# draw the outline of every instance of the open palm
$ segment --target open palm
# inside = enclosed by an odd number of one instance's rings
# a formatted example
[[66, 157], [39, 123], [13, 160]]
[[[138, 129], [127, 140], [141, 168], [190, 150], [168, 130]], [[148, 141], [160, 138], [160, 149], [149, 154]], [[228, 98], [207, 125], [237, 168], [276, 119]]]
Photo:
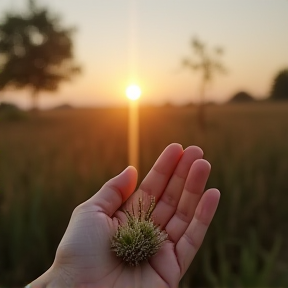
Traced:
[[[53, 274], [54, 286], [69, 287], [121, 287], [125, 288], [132, 287], [178, 287], [179, 282], [189, 266], [200, 246], [217, 207], [220, 195], [218, 189], [209, 189], [203, 194], [210, 171], [210, 165], [207, 161], [202, 159], [203, 153], [200, 148], [192, 146], [183, 151], [182, 147], [178, 144], [171, 144], [166, 148], [141, 184], [138, 190], [134, 193], [137, 181], [137, 172], [133, 167], [129, 167], [119, 175], [109, 181], [90, 199], [76, 207], [72, 215], [70, 222], [56, 253], [55, 261], [41, 283], [47, 284]], [[168, 233], [168, 240], [164, 242], [158, 253], [137, 267], [131, 267], [122, 262], [111, 250], [111, 238], [115, 233], [119, 224], [126, 219], [121, 209], [130, 196], [128, 203], [134, 202], [143, 194], [154, 195], [157, 203], [152, 215], [153, 221]]]

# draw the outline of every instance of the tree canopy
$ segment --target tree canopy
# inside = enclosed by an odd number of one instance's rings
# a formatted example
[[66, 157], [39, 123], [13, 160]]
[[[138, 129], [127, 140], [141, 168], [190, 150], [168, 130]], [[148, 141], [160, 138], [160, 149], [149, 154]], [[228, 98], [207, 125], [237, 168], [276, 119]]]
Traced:
[[220, 47], [216, 47], [212, 50], [203, 42], [196, 37], [194, 37], [191, 42], [192, 53], [192, 57], [187, 58], [187, 57], [182, 60], [182, 63], [184, 67], [189, 69], [194, 72], [195, 71], [200, 71], [202, 75], [202, 79], [200, 89], [200, 98], [198, 113], [198, 125], [203, 131], [205, 127], [205, 117], [204, 113], [205, 95], [207, 85], [210, 83], [217, 72], [226, 73], [226, 69], [222, 63], [220, 59], [224, 52], [224, 50]]
[[271, 99], [276, 100], [288, 100], [288, 69], [284, 69], [277, 74], [273, 82], [271, 92]]
[[56, 91], [62, 81], [70, 79], [72, 75], [80, 71], [79, 67], [74, 61], [72, 35], [75, 29], [71, 28], [63, 28], [58, 17], [51, 15], [47, 8], [39, 8], [35, 6], [33, 1], [29, 1], [29, 13], [23, 14], [9, 13], [5, 15], [4, 19], [0, 25], [0, 90], [11, 88], [21, 89], [25, 88], [30, 90], [34, 99], [37, 97], [40, 91]]
[[231, 98], [229, 102], [232, 103], [249, 103], [255, 101], [255, 99], [248, 93], [244, 91], [239, 91], [241, 92], [238, 92]]

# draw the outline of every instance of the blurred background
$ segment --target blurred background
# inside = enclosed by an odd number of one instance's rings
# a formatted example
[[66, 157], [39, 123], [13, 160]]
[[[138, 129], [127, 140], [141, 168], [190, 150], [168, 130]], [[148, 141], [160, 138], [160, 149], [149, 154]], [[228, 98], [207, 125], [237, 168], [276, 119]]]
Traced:
[[[166, 145], [176, 141], [185, 146], [199, 145], [212, 165], [212, 172], [207, 187], [218, 187], [222, 194], [219, 208], [202, 247], [182, 281], [180, 287], [288, 287], [288, 209], [288, 33], [288, 1], [250, 0], [183, 0], [179, 1], [167, 0], [76, 1], [72, 0], [1, 0], [0, 5], [0, 287], [22, 287], [39, 276], [52, 264], [57, 246], [66, 228], [73, 209], [92, 195], [108, 180], [120, 172], [129, 164], [130, 109], [137, 109], [137, 132], [139, 139], [137, 148], [140, 183]], [[125, 88], [136, 83], [143, 93], [134, 106], [125, 95]]]

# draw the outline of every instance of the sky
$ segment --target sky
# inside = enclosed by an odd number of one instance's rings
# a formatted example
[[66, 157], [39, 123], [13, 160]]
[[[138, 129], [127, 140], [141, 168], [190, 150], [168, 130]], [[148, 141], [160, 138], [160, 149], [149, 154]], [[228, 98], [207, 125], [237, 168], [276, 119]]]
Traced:
[[[82, 73], [69, 82], [61, 84], [57, 93], [41, 93], [39, 106], [46, 108], [65, 103], [69, 103], [76, 106], [111, 106], [126, 105], [125, 89], [131, 82], [139, 84], [142, 90], [141, 103], [158, 105], [166, 103], [181, 104], [198, 101], [201, 78], [199, 71], [192, 71], [184, 68], [181, 63], [185, 57], [195, 57], [190, 45], [192, 37], [198, 37], [211, 51], [219, 46], [225, 49], [221, 61], [227, 70], [227, 74], [217, 74], [207, 89], [205, 97], [207, 101], [225, 102], [237, 92], [246, 91], [259, 99], [268, 97], [273, 78], [282, 69], [288, 67], [288, 0], [89, 0], [37, 0], [38, 5], [49, 7], [51, 11], [61, 16], [63, 25], [76, 27], [77, 31], [73, 38], [75, 59], [81, 64]], [[31, 104], [28, 92], [6, 92], [2, 93], [2, 99], [12, 101], [25, 108]], [[28, 0], [0, 0], [0, 17], [7, 11], [22, 11]]]

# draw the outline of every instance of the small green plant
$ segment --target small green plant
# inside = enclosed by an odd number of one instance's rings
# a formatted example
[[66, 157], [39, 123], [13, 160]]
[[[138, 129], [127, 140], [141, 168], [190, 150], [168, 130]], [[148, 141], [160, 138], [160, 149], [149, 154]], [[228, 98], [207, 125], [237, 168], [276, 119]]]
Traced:
[[138, 201], [138, 215], [135, 214], [133, 206], [132, 207], [132, 212], [125, 210], [124, 211], [127, 217], [127, 222], [119, 225], [117, 231], [112, 239], [111, 248], [116, 254], [119, 257], [126, 263], [131, 266], [138, 266], [142, 262], [149, 259], [151, 256], [155, 255], [160, 248], [162, 244], [167, 238], [167, 233], [154, 224], [151, 215], [155, 207], [155, 197], [150, 197], [150, 205], [146, 212], [143, 210], [143, 199], [140, 197]]

